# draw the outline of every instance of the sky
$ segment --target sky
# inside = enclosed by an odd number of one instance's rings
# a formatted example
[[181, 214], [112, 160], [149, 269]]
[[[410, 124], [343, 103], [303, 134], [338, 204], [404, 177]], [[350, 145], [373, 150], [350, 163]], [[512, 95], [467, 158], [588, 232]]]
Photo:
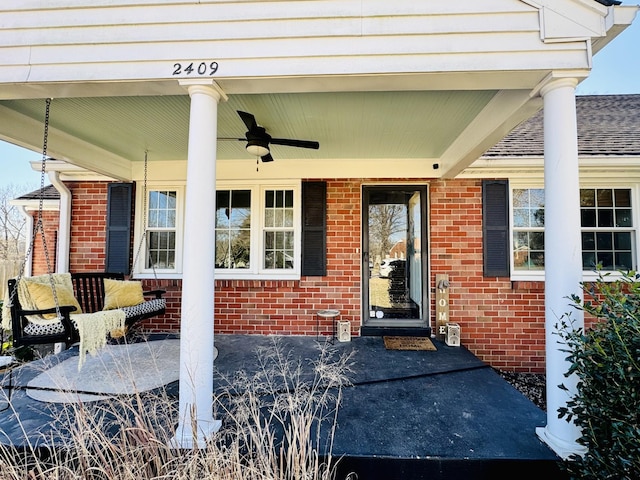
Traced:
[[[638, 14], [633, 24], [624, 31], [595, 56], [593, 60], [593, 68], [590, 76], [577, 87], [577, 95], [612, 94], [640, 94], [640, 14]], [[25, 187], [25, 193], [40, 187], [40, 166], [36, 171], [31, 168], [30, 161], [42, 161], [42, 152], [33, 152], [0, 140], [0, 188], [12, 184]], [[626, 1], [622, 3], [627, 5], [635, 3]], [[45, 184], [50, 183], [45, 178]]]

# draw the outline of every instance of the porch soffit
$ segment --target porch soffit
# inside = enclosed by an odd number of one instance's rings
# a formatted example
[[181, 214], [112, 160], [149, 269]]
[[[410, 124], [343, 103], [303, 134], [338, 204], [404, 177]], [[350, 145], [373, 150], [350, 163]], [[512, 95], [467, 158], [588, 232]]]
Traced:
[[[258, 121], [273, 137], [306, 139], [320, 141], [319, 151], [272, 145], [273, 158], [284, 160], [359, 159], [382, 160], [415, 159], [429, 162], [442, 156], [496, 96], [496, 91], [476, 91], [368, 92], [337, 92], [289, 94], [233, 95], [218, 107], [217, 159], [222, 160], [246, 160], [245, 142], [236, 140], [243, 137], [246, 129], [236, 111], [241, 110], [253, 113]], [[51, 106], [49, 152], [51, 156], [104, 174], [104, 156], [107, 152], [114, 157], [108, 162], [123, 169], [113, 168], [110, 174], [122, 177], [131, 176], [131, 163], [142, 163], [146, 149], [152, 161], [184, 160], [187, 156], [189, 117], [189, 96], [176, 96], [141, 97], [55, 98]], [[39, 99], [0, 101], [0, 117], [5, 125], [29, 126], [33, 128], [20, 128], [21, 144], [39, 145], [42, 134], [40, 126], [44, 113], [44, 101]], [[95, 164], [91, 158], [68, 156], [70, 139], [93, 148]]]

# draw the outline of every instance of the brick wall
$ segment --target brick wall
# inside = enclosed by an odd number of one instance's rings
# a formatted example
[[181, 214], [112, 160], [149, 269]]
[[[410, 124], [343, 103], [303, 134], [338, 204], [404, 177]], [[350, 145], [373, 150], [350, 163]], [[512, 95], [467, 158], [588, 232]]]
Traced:
[[[42, 224], [43, 230], [35, 233], [34, 243], [32, 247], [32, 275], [46, 274], [50, 270], [55, 272], [56, 266], [57, 238], [59, 226], [59, 216], [57, 211], [50, 211], [44, 210], [42, 213]], [[34, 229], [38, 221], [38, 212], [33, 212], [34, 222]], [[49, 269], [47, 266], [47, 256], [44, 243], [46, 243], [46, 251], [49, 257]], [[44, 230], [44, 241], [42, 234]]]
[[[341, 320], [351, 320], [353, 334], [357, 333], [360, 320], [360, 253], [360, 191], [360, 181], [327, 180], [327, 277], [302, 277], [300, 281], [217, 281], [215, 303], [216, 331], [227, 333], [267, 333], [316, 335], [316, 311], [333, 307], [341, 311]], [[320, 321], [319, 331], [325, 335], [332, 331], [330, 323]]]
[[70, 272], [80, 271], [84, 272], [91, 271], [104, 271], [105, 265], [106, 222], [107, 206], [107, 182], [71, 182], [66, 185], [72, 193], [72, 214], [70, 248]]
[[544, 370], [545, 345], [544, 334], [544, 286], [542, 282], [511, 282], [509, 278], [483, 278], [482, 224], [482, 189], [480, 180], [444, 180], [430, 182], [431, 293], [434, 288], [435, 274], [448, 274], [450, 282], [449, 300], [450, 304], [450, 321], [461, 324], [461, 342], [480, 358], [495, 367], [523, 371], [540, 372]]
[[[450, 320], [461, 324], [463, 345], [489, 364], [499, 368], [538, 372], [544, 370], [544, 291], [542, 282], [511, 282], [509, 278], [484, 278], [482, 272], [482, 225], [481, 182], [477, 180], [444, 180], [429, 182], [430, 288], [433, 303], [435, 274], [446, 273], [450, 279]], [[336, 308], [342, 311], [341, 319], [351, 321], [353, 334], [358, 335], [361, 318], [360, 250], [361, 246], [361, 179], [352, 181], [325, 179], [327, 183], [328, 204], [327, 241], [327, 277], [303, 277], [299, 281], [217, 280], [215, 286], [215, 328], [218, 333], [298, 334], [316, 335], [316, 311], [325, 308]], [[104, 270], [107, 183], [74, 182], [68, 185], [73, 193], [74, 218], [72, 222], [71, 271]], [[160, 288], [167, 290], [168, 309], [165, 316], [147, 320], [145, 326], [154, 331], [179, 331], [181, 280], [144, 280], [145, 289]], [[326, 322], [320, 325], [321, 334], [328, 334], [332, 327]], [[435, 325], [434, 308], [431, 304], [431, 323]]]

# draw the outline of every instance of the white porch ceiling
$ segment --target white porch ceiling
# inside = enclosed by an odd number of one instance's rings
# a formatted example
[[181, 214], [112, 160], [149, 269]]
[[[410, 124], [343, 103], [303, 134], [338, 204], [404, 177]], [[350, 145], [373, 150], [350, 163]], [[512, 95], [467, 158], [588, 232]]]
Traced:
[[[250, 111], [273, 137], [315, 140], [320, 143], [320, 150], [314, 150], [272, 145], [274, 159], [413, 159], [438, 160], [495, 96], [496, 91], [474, 91], [333, 92], [321, 93], [233, 95], [219, 105], [218, 118], [218, 160], [248, 159], [244, 142], [230, 139], [244, 137], [246, 128], [235, 110]], [[78, 142], [92, 145], [130, 162], [141, 162], [147, 149], [152, 161], [186, 160], [187, 152], [190, 100], [187, 94], [170, 96], [67, 98], [54, 99], [51, 105], [50, 128], [53, 133], [48, 148], [52, 155], [79, 165], [88, 165], [88, 159], [68, 155], [65, 143]], [[33, 131], [24, 133], [23, 144], [38, 148], [42, 135], [41, 126], [44, 116], [45, 103], [43, 99], [1, 100], [0, 107], [8, 109], [29, 121], [33, 120]]]

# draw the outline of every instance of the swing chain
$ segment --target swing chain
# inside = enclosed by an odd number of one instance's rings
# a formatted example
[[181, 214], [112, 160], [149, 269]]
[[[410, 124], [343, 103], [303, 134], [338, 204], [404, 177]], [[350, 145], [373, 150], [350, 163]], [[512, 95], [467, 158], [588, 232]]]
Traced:
[[[135, 270], [143, 245], [146, 241], [147, 229], [147, 207], [148, 195], [147, 191], [148, 173], [148, 150], [145, 150], [144, 163], [143, 199], [142, 213], [143, 219], [140, 241], [133, 260], [133, 270]], [[146, 253], [154, 275], [154, 277], [157, 281], [157, 274], [155, 264], [152, 259], [147, 245]], [[141, 270], [146, 268], [146, 264], [140, 268]]]
[[[34, 227], [29, 245], [16, 280], [16, 285], [19, 285], [24, 275], [26, 263], [31, 257], [38, 232], [39, 232], [41, 237], [49, 279], [50, 286], [52, 291], [57, 317], [61, 317], [56, 287], [54, 282], [50, 256], [48, 250], [42, 217], [44, 209], [44, 185], [46, 173], [46, 168], [50, 114], [51, 98], [47, 98], [45, 112], [43, 142], [39, 199], [39, 203], [37, 217], [37, 221]], [[13, 295], [17, 294], [17, 289], [13, 291]], [[12, 296], [11, 303], [15, 300]]]

